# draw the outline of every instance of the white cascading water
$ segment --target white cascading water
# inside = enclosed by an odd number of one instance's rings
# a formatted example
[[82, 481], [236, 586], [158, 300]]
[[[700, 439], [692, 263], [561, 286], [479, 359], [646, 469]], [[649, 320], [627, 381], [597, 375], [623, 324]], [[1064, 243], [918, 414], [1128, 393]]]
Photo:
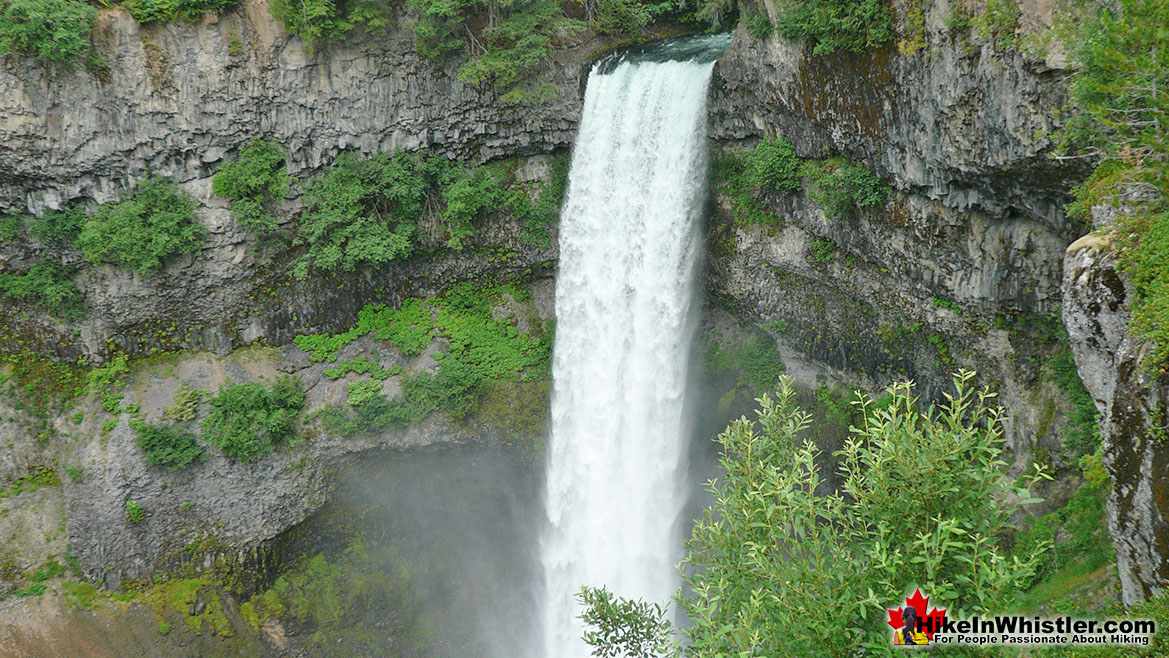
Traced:
[[559, 272], [556, 287], [557, 336], [554, 348], [552, 422], [545, 500], [548, 525], [540, 548], [546, 591], [543, 607], [544, 658], [576, 658], [589, 655], [575, 597], [582, 585], [604, 586], [624, 597], [665, 603], [679, 585], [674, 567], [682, 549], [676, 525], [685, 500], [684, 484], [688, 426], [686, 408], [687, 367], [696, 323], [694, 282], [700, 246], [699, 227], [705, 193], [706, 164], [705, 103], [713, 60], [726, 44], [726, 36], [690, 39], [682, 62], [657, 52], [655, 61], [634, 57], [598, 64], [591, 73], [586, 90], [582, 120], [571, 163], [567, 199], [561, 215]]

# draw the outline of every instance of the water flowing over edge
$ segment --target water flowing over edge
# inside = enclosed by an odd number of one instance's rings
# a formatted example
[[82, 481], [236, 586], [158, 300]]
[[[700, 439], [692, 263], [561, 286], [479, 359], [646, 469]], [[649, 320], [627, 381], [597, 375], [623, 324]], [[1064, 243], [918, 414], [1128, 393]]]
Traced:
[[560, 267], [556, 287], [557, 338], [554, 350], [552, 420], [545, 499], [548, 526], [540, 546], [545, 588], [542, 613], [544, 658], [587, 657], [575, 596], [582, 585], [607, 586], [621, 596], [665, 602], [679, 584], [673, 566], [681, 555], [677, 524], [685, 498], [685, 456], [689, 431], [686, 394], [688, 363], [696, 326], [695, 274], [700, 252], [699, 228], [705, 192], [706, 164], [705, 105], [712, 64], [730, 38], [721, 35], [670, 42], [659, 47], [608, 58], [594, 66], [586, 91], [582, 122], [574, 150], [560, 232]]

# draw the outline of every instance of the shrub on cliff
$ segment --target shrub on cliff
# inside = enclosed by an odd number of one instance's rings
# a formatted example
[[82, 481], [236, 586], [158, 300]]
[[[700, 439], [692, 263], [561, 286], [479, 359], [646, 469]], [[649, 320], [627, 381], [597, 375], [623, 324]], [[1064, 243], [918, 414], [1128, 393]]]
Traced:
[[441, 164], [437, 159], [405, 154], [380, 153], [363, 160], [350, 152], [338, 157], [333, 167], [309, 183], [304, 196], [304, 212], [301, 218], [297, 242], [308, 244], [308, 252], [294, 265], [297, 278], [306, 278], [310, 268], [328, 272], [339, 270], [351, 271], [358, 267], [377, 266], [412, 255], [415, 241], [420, 235], [419, 220], [424, 215], [433, 181]]
[[807, 162], [801, 171], [811, 182], [810, 195], [823, 209], [828, 218], [845, 219], [852, 216], [860, 209], [879, 210], [885, 206], [891, 193], [891, 189], [886, 183], [863, 167], [848, 162], [838, 158], [819, 162]]
[[357, 26], [362, 24], [369, 32], [382, 32], [389, 23], [390, 17], [387, 4], [376, 0], [341, 0], [337, 2], [330, 0], [270, 0], [269, 11], [284, 27], [287, 32], [301, 37], [308, 52], [312, 53], [319, 45], [342, 37]]
[[120, 202], [103, 204], [86, 222], [77, 239], [77, 245], [86, 259], [95, 264], [108, 263], [147, 274], [160, 268], [167, 257], [177, 254], [190, 252], [199, 246], [205, 233], [203, 227], [195, 221], [195, 202], [175, 183], [158, 178], [150, 178], [141, 182], [133, 193]]
[[736, 222], [743, 224], [778, 224], [781, 220], [759, 198], [768, 193], [790, 194], [800, 188], [800, 163], [793, 145], [786, 140], [778, 138], [764, 138], [751, 150], [739, 153], [725, 153], [715, 159], [713, 170], [716, 186], [729, 197]]
[[270, 390], [258, 383], [228, 383], [221, 387], [217, 395], [209, 400], [211, 410], [201, 424], [207, 440], [218, 447], [223, 453], [245, 463], [255, 461], [277, 446], [294, 438], [297, 418], [304, 405], [305, 394], [299, 380], [294, 377], [278, 378]]
[[[719, 436], [721, 476], [707, 487], [715, 503], [695, 522], [682, 566], [685, 585], [675, 599], [688, 618], [686, 656], [851, 656], [871, 652], [884, 656], [889, 647], [886, 607], [894, 606], [916, 586], [930, 598], [930, 605], [973, 613], [1005, 611], [1017, 591], [1028, 584], [1046, 544], [1040, 542], [1027, 554], [1011, 557], [999, 542], [1012, 527], [1011, 514], [1033, 500], [1025, 488], [1012, 486], [1003, 476], [1001, 417], [990, 392], [971, 389], [972, 373], [959, 373], [945, 405], [924, 408], [907, 383], [889, 388], [887, 406], [859, 397], [863, 421], [836, 456], [839, 472], [836, 490], [829, 490], [820, 470], [819, 450], [798, 438], [811, 419], [796, 408], [791, 383], [782, 379], [775, 400], [763, 396], [755, 423], [741, 417]], [[659, 607], [630, 604], [599, 590], [586, 588], [581, 597], [590, 606], [583, 618], [599, 631], [587, 637], [597, 655], [683, 655], [669, 649], [669, 626]]]
[[72, 0], [8, 0], [0, 3], [0, 55], [30, 55], [47, 62], [66, 63], [73, 61], [89, 47], [89, 35], [97, 15], [97, 10], [83, 2]]
[[[423, 15], [415, 26], [415, 48], [423, 56], [435, 57], [462, 49], [467, 44], [472, 54], [458, 72], [459, 79], [475, 84], [490, 83], [499, 92], [504, 103], [523, 104], [543, 102], [553, 94], [551, 85], [538, 82], [538, 74], [542, 64], [551, 53], [553, 44], [564, 37], [583, 30], [583, 23], [566, 17], [560, 4], [552, 0], [518, 0], [507, 4], [467, 0], [452, 3], [445, 0], [408, 0]], [[472, 27], [484, 13], [489, 15], [488, 24], [474, 33]]]
[[163, 465], [172, 470], [177, 470], [204, 458], [204, 450], [192, 433], [170, 424], [149, 424], [132, 420], [131, 425], [137, 434], [136, 445], [146, 453], [147, 463], [151, 465]]
[[780, 5], [776, 22], [780, 34], [787, 39], [806, 39], [814, 54], [818, 55], [841, 51], [862, 52], [888, 43], [894, 37], [894, 27], [889, 6], [881, 0], [791, 0]]
[[154, 22], [159, 23], [165, 23], [173, 21], [181, 17], [193, 21], [210, 12], [220, 12], [237, 5], [240, 0], [125, 0], [122, 4], [136, 20], [142, 23]]
[[256, 138], [241, 151], [238, 159], [224, 164], [215, 175], [213, 181], [213, 193], [231, 199], [232, 215], [242, 227], [261, 233], [271, 233], [277, 229], [277, 221], [271, 211], [272, 205], [288, 196], [291, 182], [285, 167], [285, 155], [276, 143]]
[[297, 278], [306, 278], [312, 269], [320, 272], [351, 271], [359, 267], [376, 267], [413, 255], [418, 248], [436, 247], [442, 239], [449, 248], [461, 250], [465, 239], [474, 234], [476, 220], [504, 210], [525, 224], [525, 240], [539, 242], [547, 239], [547, 227], [557, 217], [564, 188], [564, 170], [554, 163], [552, 180], [544, 184], [517, 183], [511, 163], [481, 165], [469, 168], [439, 156], [416, 153], [382, 153], [363, 159], [351, 153], [342, 154], [331, 168], [307, 184], [296, 244], [308, 244], [308, 252], [293, 265]]
[[38, 263], [22, 274], [0, 272], [0, 297], [23, 301], [31, 301], [39, 304], [55, 317], [73, 319], [83, 314], [85, 309], [83, 299], [73, 279], [73, 270], [54, 264]]
[[1069, 120], [1063, 134], [1062, 148], [1101, 161], [1091, 178], [1076, 190], [1077, 202], [1069, 206], [1069, 214], [1088, 220], [1091, 206], [1106, 203], [1127, 205], [1129, 211], [1118, 219], [1118, 261], [1121, 269], [1131, 276], [1135, 293], [1131, 304], [1133, 333], [1154, 343], [1144, 365], [1162, 373], [1169, 370], [1169, 268], [1164, 267], [1169, 258], [1169, 93], [1169, 30], [1164, 29], [1169, 0], [1122, 0], [1088, 7], [1072, 46], [1077, 69], [1071, 85], [1071, 97], [1080, 112]]

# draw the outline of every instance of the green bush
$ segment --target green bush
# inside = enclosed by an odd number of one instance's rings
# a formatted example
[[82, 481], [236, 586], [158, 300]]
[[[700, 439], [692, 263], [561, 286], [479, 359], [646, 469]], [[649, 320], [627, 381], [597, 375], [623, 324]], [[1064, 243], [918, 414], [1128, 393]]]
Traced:
[[295, 243], [308, 245], [308, 252], [295, 263], [294, 272], [301, 279], [313, 270], [329, 272], [376, 266], [409, 257], [421, 248], [434, 246], [433, 240], [441, 237], [449, 248], [461, 250], [465, 239], [474, 234], [475, 222], [493, 213], [508, 211], [525, 226], [525, 241], [547, 242], [549, 227], [558, 216], [565, 183], [567, 164], [554, 160], [551, 180], [541, 184], [520, 184], [515, 181], [513, 162], [468, 167], [442, 157], [420, 153], [379, 153], [366, 160], [347, 153], [339, 157], [333, 167], [307, 184], [302, 218]]
[[77, 207], [63, 210], [46, 210], [41, 217], [30, 217], [27, 223], [31, 235], [43, 245], [49, 247], [56, 247], [69, 246], [74, 243], [86, 220], [86, 215], [83, 208]]
[[0, 215], [0, 241], [6, 241], [11, 239], [20, 234], [21, 224], [22, 224], [21, 217], [16, 215]]
[[283, 26], [288, 33], [301, 37], [309, 54], [320, 45], [341, 38], [360, 24], [371, 33], [383, 33], [391, 18], [387, 4], [376, 0], [294, 0], [272, 0], [269, 4], [269, 11]]
[[242, 227], [261, 233], [272, 233], [278, 228], [277, 221], [271, 210], [273, 204], [285, 198], [290, 190], [291, 178], [286, 172], [285, 155], [277, 143], [256, 139], [241, 151], [238, 159], [224, 164], [215, 175], [213, 181], [213, 192], [232, 201], [232, 215]]
[[79, 55], [89, 47], [89, 36], [97, 14], [97, 10], [83, 2], [72, 0], [6, 0], [0, 7], [0, 55], [32, 55], [44, 61], [60, 64], [74, 61]]
[[379, 364], [367, 359], [361, 359], [340, 361], [335, 368], [324, 370], [323, 375], [331, 379], [339, 379], [351, 373], [367, 374], [380, 381], [404, 372], [400, 366], [383, 367]]
[[837, 249], [836, 243], [829, 239], [817, 239], [812, 242], [810, 246], [810, 251], [812, 256], [817, 262], [826, 264], [832, 261]]
[[1071, 350], [1066, 347], [1049, 359], [1048, 366], [1057, 385], [1071, 406], [1063, 431], [1064, 446], [1069, 450], [1072, 456], [1078, 458], [1094, 452], [1099, 448], [1100, 440], [1098, 420], [1099, 414], [1092, 398], [1082, 381], [1075, 364]]
[[748, 33], [752, 38], [761, 39], [765, 39], [769, 37], [774, 33], [775, 27], [769, 18], [764, 15], [750, 17], [745, 21]]
[[145, 511], [137, 501], [133, 500], [128, 500], [125, 504], [124, 511], [126, 519], [133, 524], [141, 523], [145, 517]]
[[76, 319], [85, 313], [84, 301], [73, 278], [73, 270], [58, 265], [41, 263], [32, 266], [28, 271], [22, 274], [0, 272], [0, 297], [21, 301], [31, 301], [40, 305], [55, 317], [66, 319]]
[[1080, 112], [1070, 117], [1061, 136], [1061, 148], [1102, 159], [1091, 179], [1076, 190], [1077, 200], [1068, 210], [1085, 219], [1092, 204], [1118, 203], [1121, 196], [1133, 188], [1140, 188], [1149, 200], [1140, 204], [1126, 199], [1129, 209], [1117, 222], [1118, 265], [1132, 278], [1135, 294], [1131, 304], [1133, 333], [1153, 343], [1144, 365], [1160, 373], [1169, 370], [1169, 271], [1164, 265], [1169, 252], [1169, 143], [1164, 126], [1169, 125], [1169, 101], [1162, 90], [1169, 88], [1169, 32], [1163, 29], [1165, 16], [1169, 14], [1169, 0], [1122, 0], [1091, 6], [1079, 18], [1080, 29], [1071, 42], [1077, 68], [1071, 84], [1071, 99]]
[[874, 210], [884, 208], [891, 194], [891, 188], [885, 183], [863, 167], [849, 163], [841, 159], [833, 159], [821, 162], [807, 162], [802, 169], [802, 174], [811, 180], [809, 192], [813, 200], [821, 206], [828, 217], [836, 219], [847, 219], [861, 209]]
[[424, 212], [429, 193], [446, 164], [438, 159], [419, 155], [379, 153], [368, 159], [361, 159], [350, 153], [341, 155], [327, 172], [309, 183], [304, 196], [304, 208], [297, 241], [308, 244], [308, 253], [296, 263], [295, 272], [298, 278], [307, 277], [310, 268], [328, 272], [339, 270], [350, 271], [358, 267], [375, 267], [412, 254], [420, 234], [418, 223]]
[[196, 204], [177, 184], [158, 178], [150, 178], [141, 182], [133, 193], [120, 202], [101, 205], [86, 222], [77, 239], [77, 245], [87, 260], [95, 264], [108, 263], [147, 274], [160, 268], [167, 257], [192, 251], [201, 244], [205, 231], [195, 219]]
[[736, 222], [743, 224], [777, 224], [781, 221], [759, 198], [767, 193], [791, 194], [800, 188], [800, 164], [793, 145], [788, 141], [777, 138], [765, 138], [751, 150], [739, 153], [725, 153], [716, 158], [712, 172], [718, 189], [729, 197]]
[[280, 377], [269, 390], [259, 383], [227, 383], [220, 388], [217, 395], [209, 400], [210, 410], [202, 425], [205, 437], [225, 454], [246, 463], [254, 462], [281, 443], [286, 443], [294, 438], [297, 418], [304, 405], [305, 393], [296, 377]]
[[1107, 487], [1085, 482], [1072, 496], [1065, 507], [1039, 517], [1031, 528], [1017, 534], [1013, 553], [1023, 556], [1030, 555], [1043, 546], [1050, 546], [1049, 550], [1043, 552], [1036, 566], [1036, 580], [1050, 579], [1074, 564], [1079, 563], [1090, 572], [1110, 562], [1114, 556], [1108, 531], [1105, 504], [1107, 496]]
[[545, 330], [528, 335], [518, 332], [509, 320], [497, 320], [492, 315], [492, 306], [502, 300], [503, 287], [484, 288], [464, 283], [432, 301], [408, 300], [398, 312], [374, 305], [362, 310], [356, 328], [333, 337], [297, 336], [300, 347], [321, 349], [312, 357], [321, 360], [335, 358], [336, 351], [360, 336], [370, 334], [380, 340], [391, 340], [406, 354], [419, 354], [435, 335], [447, 338], [450, 344], [435, 373], [408, 373], [403, 376], [401, 397], [391, 401], [380, 394], [380, 384], [373, 382], [351, 384], [349, 401], [354, 414], [335, 408], [324, 411], [322, 420], [326, 430], [335, 435], [348, 436], [378, 430], [389, 426], [402, 427], [419, 422], [437, 410], [459, 420], [469, 413], [484, 386], [492, 382], [547, 379], [550, 369], [552, 332]]
[[975, 29], [976, 35], [984, 41], [989, 42], [1000, 48], [1016, 47], [1015, 32], [1020, 11], [1016, 0], [987, 0], [984, 11], [972, 16], [970, 20]]
[[139, 23], [165, 23], [172, 22], [181, 17], [193, 21], [210, 12], [221, 12], [237, 5], [240, 0], [124, 0], [122, 4]]
[[752, 397], [772, 390], [786, 370], [774, 340], [765, 335], [758, 335], [737, 340], [714, 336], [706, 346], [705, 355], [705, 369], [712, 374], [735, 371], [740, 374], [741, 382], [747, 386]]
[[165, 466], [172, 470], [178, 470], [196, 461], [202, 461], [204, 457], [204, 450], [193, 434], [171, 424], [162, 424], [154, 425], [131, 420], [131, 425], [137, 434], [136, 445], [145, 452], [148, 464]]
[[669, 13], [675, 8], [675, 3], [670, 1], [653, 3], [636, 0], [584, 0], [581, 4], [585, 7], [587, 23], [595, 31], [602, 34], [626, 34], [637, 36], [659, 16]]
[[784, 37], [790, 39], [806, 39], [815, 56], [840, 51], [861, 52], [887, 44], [894, 37], [894, 27], [889, 6], [880, 0], [791, 0], [780, 5], [777, 17], [778, 31]]
[[466, 35], [470, 35], [471, 26], [482, 12], [490, 11], [495, 17], [475, 36], [476, 46], [471, 56], [458, 72], [459, 79], [474, 84], [491, 83], [504, 103], [523, 104], [543, 102], [555, 92], [550, 84], [536, 82], [539, 69], [551, 54], [553, 45], [557, 40], [582, 30], [582, 24], [565, 16], [560, 4], [553, 0], [519, 0], [503, 5], [474, 0], [447, 1], [443, 0], [409, 0], [409, 4], [421, 13], [422, 17], [415, 25], [415, 49], [424, 56], [435, 57], [461, 49]]
[[[708, 485], [713, 503], [695, 522], [681, 566], [685, 584], [675, 599], [688, 617], [686, 656], [705, 657], [738, 655], [821, 656], [883, 655], [890, 649], [886, 607], [917, 586], [930, 597], [930, 605], [971, 614], [1008, 611], [1015, 595], [1029, 584], [1046, 545], [1037, 545], [1027, 554], [1009, 556], [999, 543], [1013, 528], [1010, 515], [1033, 500], [1026, 489], [1009, 485], [1002, 472], [1002, 426], [992, 393], [970, 389], [973, 373], [959, 373], [945, 405], [924, 408], [908, 383], [888, 388], [889, 401], [880, 408], [862, 395], [863, 422], [835, 457], [840, 479], [833, 490], [822, 474], [817, 447], [798, 438], [811, 419], [794, 407], [791, 383], [781, 380], [776, 399], [762, 397], [756, 423], [741, 417], [719, 436], [721, 476]], [[669, 626], [659, 611], [619, 607], [611, 614], [594, 606], [591, 612], [619, 631], [592, 636], [599, 655], [622, 655], [624, 639], [666, 638]]]

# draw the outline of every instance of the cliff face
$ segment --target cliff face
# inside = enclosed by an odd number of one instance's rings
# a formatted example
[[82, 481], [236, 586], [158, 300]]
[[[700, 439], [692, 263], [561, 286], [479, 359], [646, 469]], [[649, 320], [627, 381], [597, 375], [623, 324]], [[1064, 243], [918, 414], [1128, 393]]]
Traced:
[[710, 123], [712, 136], [728, 149], [738, 141], [778, 135], [792, 142], [802, 157], [841, 155], [866, 167], [895, 188], [885, 210], [861, 212], [847, 219], [830, 219], [805, 191], [764, 201], [785, 222], [782, 229], [736, 225], [730, 218], [726, 199], [713, 225], [710, 287], [741, 313], [771, 325], [781, 342], [864, 380], [881, 383], [908, 376], [917, 380], [929, 396], [948, 384], [951, 371], [963, 366], [975, 369], [997, 385], [1009, 410], [1007, 432], [1020, 466], [1041, 450], [1058, 458], [1059, 438], [1045, 429], [1038, 408], [1051, 391], [1039, 377], [1044, 348], [1039, 321], [1056, 326], [1063, 248], [1083, 230], [1062, 215], [1068, 187], [1084, 173], [1050, 159], [1053, 117], [1066, 98], [1062, 73], [1015, 50], [997, 51], [989, 44], [975, 44], [941, 26], [945, 3], [934, 3], [926, 19], [925, 47], [909, 56], [891, 46], [873, 53], [812, 56], [781, 39], [753, 40], [742, 31], [716, 68]]
[[1169, 466], [1169, 427], [1166, 423], [1166, 410], [1169, 406], [1169, 378], [1149, 373], [1141, 364], [1149, 345], [1129, 334], [1131, 287], [1119, 270], [1108, 235], [1088, 235], [1068, 247], [1064, 264], [1064, 317], [1077, 365], [1101, 415], [1100, 425], [1104, 461], [1111, 483], [1107, 505], [1108, 518], [1125, 604], [1133, 604], [1165, 593], [1169, 576], [1169, 480], [1164, 476]]
[[[395, 28], [382, 35], [355, 34], [311, 56], [272, 19], [263, 0], [249, 0], [239, 10], [195, 23], [141, 26], [120, 10], [103, 11], [95, 31], [99, 52], [111, 66], [95, 74], [78, 65], [68, 72], [21, 59], [0, 71], [0, 213], [38, 212], [70, 203], [115, 201], [137, 180], [149, 174], [174, 177], [200, 205], [198, 216], [210, 233], [200, 251], [145, 277], [113, 267], [87, 268], [77, 280], [91, 310], [86, 319], [65, 324], [36, 309], [11, 307], [0, 315], [0, 345], [10, 351], [27, 349], [68, 359], [101, 357], [111, 344], [134, 354], [156, 348], [204, 347], [221, 351], [259, 339], [281, 344], [301, 330], [345, 325], [376, 290], [389, 291], [388, 303], [398, 294], [427, 294], [446, 281], [494, 273], [505, 277], [553, 259], [555, 251], [521, 242], [518, 228], [487, 227], [466, 252], [304, 284], [290, 279], [279, 256], [272, 262], [258, 253], [252, 236], [231, 220], [226, 200], [211, 194], [211, 178], [219, 164], [256, 136], [272, 138], [288, 151], [288, 171], [300, 179], [331, 163], [338, 153], [422, 148], [475, 162], [506, 156], [535, 156], [566, 148], [575, 132], [589, 53], [582, 47], [562, 52], [544, 74], [558, 92], [547, 104], [519, 107], [502, 104], [490, 88], [467, 85], [456, 79], [457, 58], [435, 63], [414, 54], [411, 30]], [[0, 268], [22, 270], [30, 264], [31, 247], [11, 239], [0, 246]], [[539, 180], [549, 173], [543, 158], [534, 157], [518, 170], [520, 180]], [[494, 263], [486, 253], [500, 248], [517, 254], [513, 259]], [[287, 222], [300, 206], [296, 199], [284, 202], [280, 217]], [[81, 265], [79, 255], [64, 256]]]

